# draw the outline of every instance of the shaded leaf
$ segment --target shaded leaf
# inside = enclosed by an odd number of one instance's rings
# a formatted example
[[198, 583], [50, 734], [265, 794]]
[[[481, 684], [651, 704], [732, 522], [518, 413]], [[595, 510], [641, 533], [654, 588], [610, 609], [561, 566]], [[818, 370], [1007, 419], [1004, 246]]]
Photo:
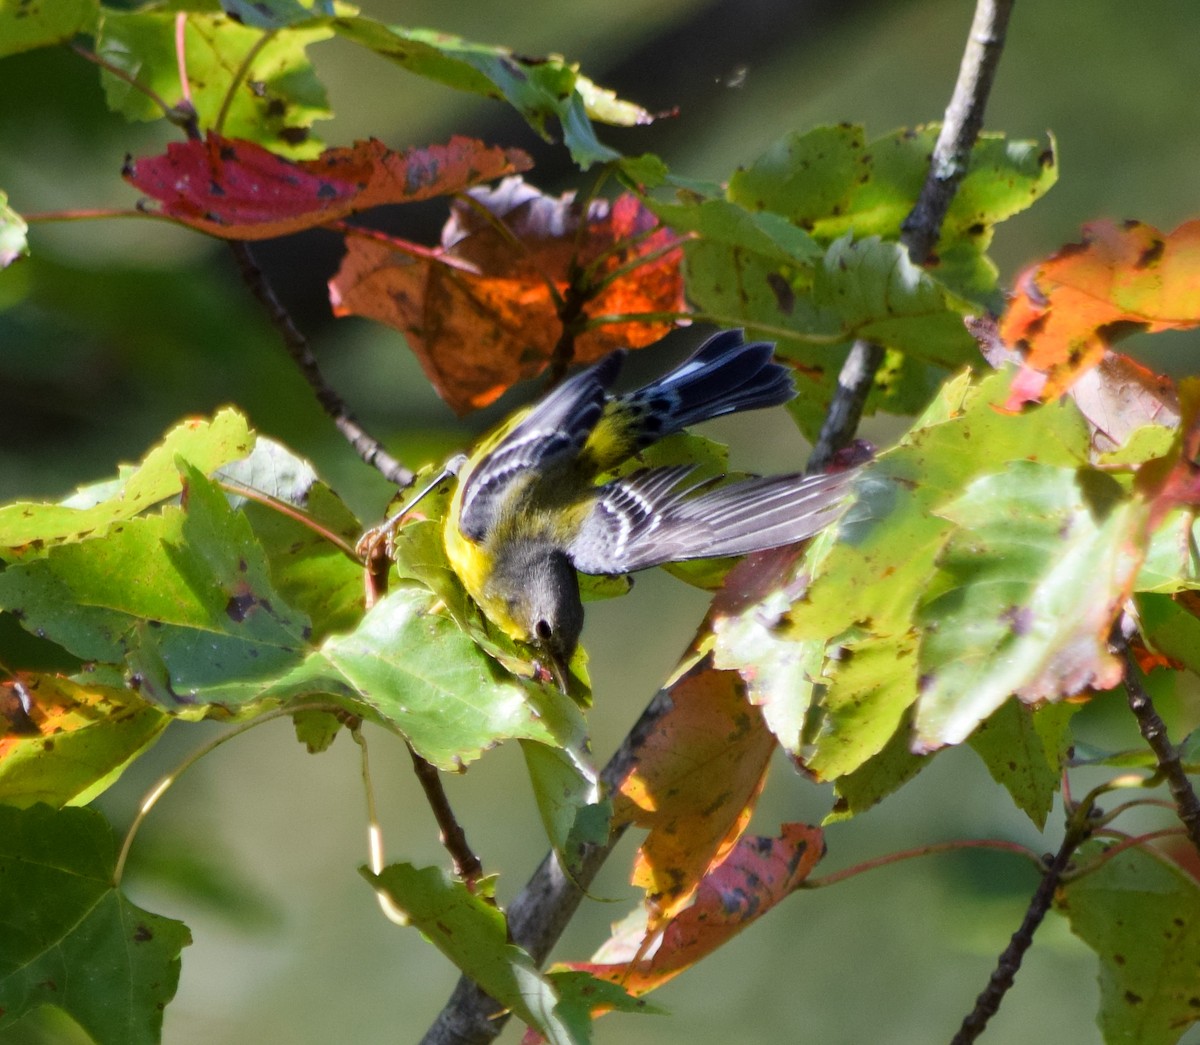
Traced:
[[91, 28], [100, 10], [96, 0], [0, 0], [0, 57], [61, 43]]
[[[332, 37], [332, 29], [316, 23], [303, 28], [288, 28], [265, 36], [260, 29], [242, 26], [226, 15], [191, 11], [185, 21], [185, 45], [191, 98], [201, 129], [211, 129], [231, 139], [246, 139], [291, 156], [315, 156], [321, 143], [310, 134], [313, 121], [332, 117], [324, 90], [305, 52], [308, 45]], [[96, 38], [97, 55], [172, 105], [182, 101], [176, 55], [174, 11], [152, 10], [121, 12], [106, 7]], [[101, 79], [109, 107], [130, 120], [159, 120], [166, 114], [146, 94], [111, 73], [102, 70]]]
[[[1058, 889], [1055, 908], [1068, 917], [1072, 931], [1094, 950], [1100, 963], [1101, 1010], [1098, 1019], [1106, 1042], [1136, 1042], [1140, 1045], [1172, 1045], [1200, 1018], [1196, 991], [1200, 978], [1200, 885], [1178, 866], [1145, 848], [1131, 848], [1105, 861], [1096, 870]], [[1097, 858], [1106, 847], [1093, 841], [1080, 849], [1077, 860], [1081, 865]]]
[[596, 771], [582, 761], [582, 757], [562, 749], [530, 741], [522, 741], [521, 746], [544, 828], [563, 869], [572, 878], [576, 877], [584, 847], [604, 844], [609, 837], [613, 803], [607, 798], [601, 803]]
[[350, 147], [327, 149], [316, 159], [292, 162], [250, 141], [233, 140], [211, 131], [205, 139], [170, 143], [165, 154], [128, 163], [124, 175], [129, 182], [162, 204], [161, 213], [193, 228], [222, 238], [248, 240], [271, 238], [334, 222], [363, 210], [385, 204], [413, 202], [451, 193], [528, 168], [531, 160], [522, 152], [486, 146], [475, 140], [455, 135], [448, 143], [395, 153], [373, 138]]
[[264, 695], [282, 698], [310, 695], [329, 695], [355, 714], [363, 714], [402, 733], [423, 758], [442, 769], [453, 770], [476, 759], [484, 750], [508, 738], [526, 738], [553, 746], [581, 749], [585, 735], [582, 718], [574, 702], [550, 686], [512, 676], [489, 658], [449, 616], [434, 611], [435, 596], [413, 583], [399, 583], [368, 612], [354, 632], [331, 635], [295, 669], [273, 683]]
[[698, 670], [677, 681], [670, 691], [673, 708], [659, 719], [654, 731], [643, 743], [639, 763], [618, 786], [615, 801], [614, 823], [631, 823], [650, 830], [636, 858], [632, 881], [645, 892], [652, 925], [672, 917], [690, 901], [704, 876], [719, 863], [744, 830], [764, 782], [775, 741], [758, 711], [747, 703], [743, 683], [735, 672]]
[[878, 753], [873, 755], [851, 772], [834, 780], [835, 801], [831, 812], [825, 819], [826, 824], [847, 820], [870, 809], [884, 798], [896, 791], [928, 764], [932, 756], [914, 754], [911, 748], [912, 714], [909, 710], [902, 716], [900, 724]]
[[128, 763], [152, 745], [170, 721], [164, 713], [127, 690], [81, 686], [62, 676], [23, 674], [0, 687], [0, 802], [24, 808], [39, 802], [54, 806], [86, 803], [113, 783]]
[[577, 165], [586, 170], [591, 164], [618, 159], [620, 154], [598, 142], [591, 119], [622, 126], [650, 123], [654, 116], [641, 107], [621, 99], [579, 74], [577, 66], [554, 54], [540, 58], [524, 58], [503, 47], [478, 44], [435, 30], [384, 25], [366, 17], [338, 18], [330, 24], [341, 35], [371, 49], [419, 75], [457, 89], [504, 100], [514, 107], [538, 134], [550, 141], [547, 123], [554, 118], [561, 124], [563, 139]]
[[181, 949], [192, 941], [184, 924], [152, 914], [130, 903], [112, 884], [117, 852], [115, 836], [101, 815], [92, 810], [71, 808], [55, 811], [40, 805], [24, 811], [0, 804], [0, 877], [6, 885], [0, 892], [0, 1030], [6, 1029], [33, 1009], [46, 1004], [68, 1013], [99, 1045], [152, 1045], [160, 1040], [164, 1007], [175, 993], [179, 975]]
[[821, 830], [802, 824], [784, 824], [779, 838], [743, 837], [722, 862], [707, 874], [698, 886], [693, 904], [668, 921], [648, 955], [640, 955], [646, 940], [646, 926], [628, 918], [590, 963], [569, 963], [569, 967], [621, 985], [634, 997], [651, 991], [704, 958], [771, 909], [804, 881], [825, 853]]
[[1156, 332], [1200, 325], [1200, 221], [1191, 221], [1166, 235], [1141, 222], [1096, 222], [1085, 226], [1083, 242], [1069, 246], [1022, 273], [999, 330], [1004, 341], [1023, 352], [1023, 372], [1007, 405], [1014, 410], [1027, 401], [1055, 399], [1103, 359], [1111, 343], [1135, 331]]
[[514, 383], [542, 372], [564, 336], [564, 298], [570, 295], [580, 308], [582, 320], [602, 325], [573, 328], [571, 362], [591, 363], [619, 346], [640, 347], [658, 340], [672, 328], [673, 321], [653, 318], [603, 322], [604, 317], [682, 311], [685, 307], [676, 240], [633, 195], [623, 195], [612, 203], [593, 201], [585, 217], [570, 195], [555, 199], [543, 196], [517, 179], [508, 179], [494, 190], [472, 190], [473, 205], [455, 201], [436, 257], [413, 258], [402, 243], [391, 246], [377, 238], [349, 236], [347, 254], [329, 289], [337, 315], [363, 315], [401, 330], [439, 394], [460, 413], [489, 404]]
[[1016, 804], [1031, 820], [1039, 830], [1043, 830], [1061, 781], [1062, 771], [1071, 742], [1069, 735], [1070, 721], [1080, 705], [1048, 705], [1036, 710], [1015, 700], [1008, 700], [982, 722], [970, 739], [970, 745], [983, 760], [993, 778], [1007, 789]]
[[[377, 876], [362, 868], [362, 875], [378, 889], [384, 891], [422, 935], [493, 998], [556, 1045], [584, 1045], [588, 1040], [586, 1033], [581, 1036], [556, 1010], [558, 1000], [553, 988], [527, 953], [509, 942], [504, 914], [493, 904], [470, 891], [439, 868], [418, 869], [408, 864], [393, 864]], [[573, 1006], [572, 1017], [579, 1016]]]
[[59, 504], [16, 503], [0, 507], [0, 556], [10, 558], [34, 555], [59, 542], [85, 539], [103, 534], [113, 524], [128, 520], [181, 492], [183, 482], [175, 459], [180, 456], [205, 473], [249, 455], [256, 441], [244, 418], [230, 407], [219, 411], [212, 420], [188, 420], [172, 429], [158, 446], [149, 451], [138, 465], [124, 471], [117, 479], [84, 489]]

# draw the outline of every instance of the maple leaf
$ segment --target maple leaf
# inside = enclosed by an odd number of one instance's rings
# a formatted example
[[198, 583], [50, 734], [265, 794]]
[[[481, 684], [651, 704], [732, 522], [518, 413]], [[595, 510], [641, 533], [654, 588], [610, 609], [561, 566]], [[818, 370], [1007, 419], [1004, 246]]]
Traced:
[[520, 150], [491, 147], [473, 139], [455, 135], [448, 143], [396, 153], [374, 138], [349, 147], [328, 149], [314, 160], [295, 162], [279, 156], [254, 143], [210, 133], [205, 138], [168, 145], [166, 154], [127, 162], [123, 175], [130, 183], [163, 205], [159, 213], [193, 228], [225, 239], [248, 240], [272, 238], [335, 222], [350, 215], [383, 204], [413, 202], [459, 191], [531, 167], [531, 159]]
[[[516, 382], [542, 372], [568, 338], [570, 353], [562, 362], [593, 362], [619, 346], [642, 347], [664, 337], [675, 321], [638, 315], [682, 312], [685, 307], [679, 240], [635, 197], [626, 193], [611, 203], [595, 200], [584, 210], [570, 193], [558, 198], [544, 196], [518, 178], [508, 178], [495, 189], [477, 189], [453, 203], [440, 248], [417, 256], [408, 244], [370, 235], [349, 236], [347, 255], [329, 287], [335, 314], [371, 317], [402, 331], [437, 391], [456, 411], [463, 412], [490, 404]], [[622, 318], [600, 323], [607, 316]]]
[[1052, 400], [1065, 392], [1088, 371], [1100, 364], [1112, 343], [1130, 333], [1192, 328], [1200, 323], [1200, 220], [1185, 223], [1167, 236], [1142, 222], [1130, 221], [1120, 225], [1102, 221], [1085, 226], [1083, 243], [1069, 246], [1022, 273], [999, 332], [1002, 340], [1022, 351], [1023, 364], [1006, 407], [1015, 411], [1027, 402]]

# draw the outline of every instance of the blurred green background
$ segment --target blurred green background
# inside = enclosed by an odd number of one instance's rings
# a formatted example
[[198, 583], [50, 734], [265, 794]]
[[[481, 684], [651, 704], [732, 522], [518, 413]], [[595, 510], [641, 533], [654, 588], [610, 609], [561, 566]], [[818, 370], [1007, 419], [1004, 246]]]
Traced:
[[[387, 924], [355, 869], [366, 857], [358, 750], [343, 736], [326, 755], [309, 757], [280, 721], [229, 743], [188, 773], [153, 813], [135, 848], [129, 889], [140, 904], [186, 921], [195, 936], [164, 1030], [169, 1045], [412, 1041], [419, 1037], [456, 980], [449, 965], [415, 935]], [[147, 221], [38, 224], [31, 232], [33, 257], [0, 274], [0, 380], [6, 409], [0, 446], [0, 499], [60, 496], [138, 456], [178, 419], [236, 402], [260, 429], [306, 454], [367, 520], [379, 517], [390, 492], [333, 434], [218, 244]], [[720, 180], [786, 132], [828, 122], [864, 122], [872, 135], [941, 117], [973, 10], [967, 0], [780, 0], [491, 3], [371, 0], [364, 13], [389, 21], [434, 27], [529, 54], [563, 52], [594, 79], [657, 111], [680, 106], [676, 119], [602, 136], [630, 152], [657, 151], [678, 174]], [[916, 860], [794, 898], [723, 951], [655, 996], [671, 1017], [607, 1017], [597, 1025], [597, 1042], [923, 1043], [949, 1040], [1021, 917], [1035, 876], [1012, 856], [970, 854]], [[1057, 136], [1062, 179], [1043, 203], [999, 228], [994, 253], [1007, 282], [1022, 265], [1077, 237], [1082, 222], [1137, 217], [1167, 230], [1197, 213], [1200, 125], [1195, 55], [1200, 38], [1200, 6], [1164, 0], [1018, 4], [986, 126], [1019, 137]], [[136, 196], [118, 177], [124, 155], [159, 152], [170, 136], [166, 125], [130, 126], [105, 112], [95, 69], [64, 50], [0, 61], [0, 186], [22, 213], [131, 204]], [[412, 465], [441, 457], [529, 393], [519, 389], [483, 416], [457, 421], [431, 392], [398, 335], [358, 320], [331, 320], [323, 285], [337, 266], [336, 240], [319, 232], [255, 248], [282, 296], [311, 334], [327, 375], [369, 426]], [[534, 182], [553, 192], [577, 185], [560, 149], [544, 146], [502, 106], [434, 87], [348, 45], [332, 41], [311, 50], [338, 117], [316, 131], [334, 145], [371, 134], [400, 149], [466, 133], [535, 153]], [[1005, 837], [1045, 850], [1057, 845], [1056, 821], [1041, 839], [968, 750], [943, 754], [910, 787], [855, 822], [831, 828], [824, 872], [878, 854], [953, 837]], [[596, 757], [606, 759], [694, 631], [706, 600], [667, 576], [643, 575], [629, 598], [591, 607], [585, 639], [594, 662]], [[990, 1043], [1097, 1042], [1095, 961], [1052, 915], [985, 1038]], [[541, 858], [544, 846], [516, 748], [494, 751], [448, 788], [473, 844], [509, 899]], [[391, 859], [445, 862], [400, 742], [375, 732], [370, 751]], [[626, 838], [556, 954], [586, 957], [634, 898], [626, 882], [634, 841]], [[712, 427], [734, 443], [737, 466], [765, 471], [798, 467], [805, 449], [782, 412]], [[103, 801], [118, 826], [127, 825], [141, 792], [215, 731], [203, 726], [175, 729]], [[831, 796], [779, 763], [755, 824], [767, 834], [782, 820], [822, 818]], [[1134, 743], [1117, 696], [1093, 704], [1078, 719], [1089, 739]], [[389, 227], [432, 243], [445, 214], [438, 203], [388, 212]], [[1195, 335], [1155, 340], [1159, 366], [1194, 373]], [[1174, 729], [1192, 728], [1199, 714], [1166, 689], [1159, 695]], [[25, 1026], [0, 1041], [56, 1040]], [[699, 335], [672, 335], [679, 350]]]

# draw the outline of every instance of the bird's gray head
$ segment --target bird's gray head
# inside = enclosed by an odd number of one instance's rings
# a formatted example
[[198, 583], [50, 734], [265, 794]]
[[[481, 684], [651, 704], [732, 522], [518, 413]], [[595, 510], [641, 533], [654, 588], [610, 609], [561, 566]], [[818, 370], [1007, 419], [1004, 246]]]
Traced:
[[512, 541], [495, 560], [484, 598], [494, 606], [502, 605], [505, 613], [522, 633], [525, 640], [545, 653], [550, 662], [549, 666], [561, 689], [566, 690], [567, 666], [578, 644], [584, 617], [576, 570], [564, 552], [537, 540]]

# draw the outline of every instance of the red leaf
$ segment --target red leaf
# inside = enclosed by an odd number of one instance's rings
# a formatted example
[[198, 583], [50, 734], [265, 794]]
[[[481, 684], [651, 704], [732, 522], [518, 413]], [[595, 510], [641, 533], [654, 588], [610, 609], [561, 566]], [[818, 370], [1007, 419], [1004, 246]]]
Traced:
[[523, 152], [489, 147], [473, 139], [455, 136], [449, 143], [395, 153], [373, 138], [348, 148], [328, 149], [314, 161], [288, 161], [251, 142], [227, 139], [211, 132], [206, 139], [170, 144], [165, 155], [129, 162], [123, 174], [130, 183], [162, 204], [162, 213], [188, 226], [222, 238], [246, 240], [272, 238], [336, 221], [380, 204], [412, 202], [459, 191], [531, 167], [531, 161]]
[[761, 788], [775, 741], [758, 711], [747, 703], [742, 681], [737, 673], [709, 669], [686, 676], [670, 690], [674, 706], [661, 720], [643, 746], [639, 763], [620, 785], [615, 802], [614, 823], [632, 823], [650, 830], [636, 857], [633, 883], [646, 890], [652, 924], [671, 917], [689, 902], [704, 875], [721, 859], [745, 828]]
[[[539, 374], [554, 355], [564, 332], [563, 313], [575, 293], [584, 320], [603, 316], [682, 311], [685, 307], [678, 241], [631, 195], [620, 196], [611, 206], [598, 200], [584, 216], [569, 195], [556, 199], [543, 196], [518, 179], [508, 179], [495, 189], [471, 192], [472, 203], [455, 201], [436, 256], [414, 257], [410, 246], [366, 236], [350, 236], [347, 255], [329, 287], [335, 314], [363, 315], [401, 330], [440, 395], [459, 413], [485, 406], [518, 381]], [[648, 319], [607, 324], [575, 333], [570, 362], [593, 362], [618, 346], [641, 347], [662, 338], [674, 322]]]
[[1022, 351], [1025, 361], [1006, 406], [1017, 410], [1024, 402], [1055, 399], [1104, 358], [1109, 345], [1132, 332], [1190, 328], [1200, 323], [1200, 221], [1191, 221], [1166, 236], [1141, 222], [1114, 223], [1100, 222], [1085, 226], [1083, 243], [1068, 247], [1022, 274], [1000, 328], [1001, 339]]
[[631, 931], [610, 940], [600, 954], [621, 960], [587, 963], [571, 963], [567, 966], [619, 984], [632, 996], [646, 994], [710, 954], [796, 889], [807, 877], [825, 853], [821, 829], [802, 824], [784, 824], [779, 838], [753, 837], [743, 838], [724, 861], [700, 882], [693, 904], [669, 922], [649, 957], [639, 953], [647, 949], [644, 935], [631, 925]]

